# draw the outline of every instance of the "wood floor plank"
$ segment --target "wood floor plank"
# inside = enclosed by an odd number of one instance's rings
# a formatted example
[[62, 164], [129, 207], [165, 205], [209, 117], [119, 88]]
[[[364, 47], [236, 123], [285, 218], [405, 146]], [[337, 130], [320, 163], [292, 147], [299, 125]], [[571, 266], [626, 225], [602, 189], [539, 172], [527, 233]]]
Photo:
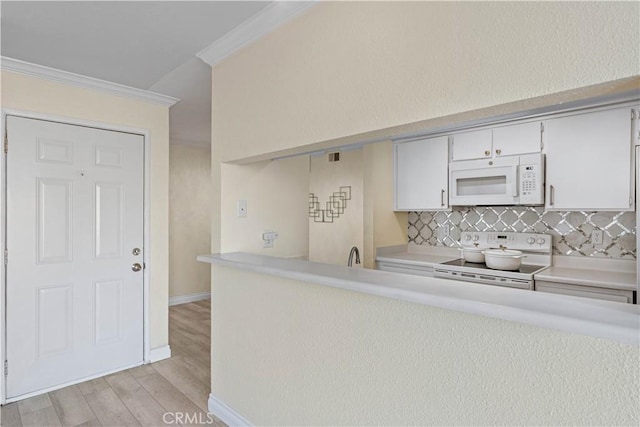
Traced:
[[203, 383], [207, 384], [211, 384], [210, 377], [210, 364], [203, 363], [203, 362], [195, 358], [188, 356], [177, 356], [170, 359], [175, 363], [191, 371], [196, 377], [200, 378]]
[[184, 326], [178, 322], [171, 319], [170, 322], [170, 328], [180, 333], [185, 337], [189, 339], [195, 343], [202, 342], [203, 338], [202, 334], [197, 333], [192, 330], [187, 326]]
[[100, 422], [104, 426], [138, 426], [140, 425], [136, 419], [111, 388], [108, 388], [84, 395], [86, 400]]
[[206, 384], [185, 367], [175, 363], [171, 359], [167, 359], [160, 362], [155, 363], [153, 368], [157, 371], [197, 405], [197, 406], [206, 411], [207, 407], [208, 396], [210, 392], [210, 385]]
[[74, 427], [101, 427], [102, 425], [97, 418], [95, 418], [93, 419], [83, 423], [76, 426]]
[[109, 384], [105, 381], [104, 377], [94, 379], [78, 384], [78, 386], [83, 395], [85, 395], [109, 388]]
[[161, 404], [166, 411], [175, 412], [196, 412], [200, 410], [193, 402], [158, 372], [138, 379], [139, 383]]
[[52, 404], [62, 425], [67, 426], [75, 426], [96, 418], [96, 416], [90, 408], [78, 386], [72, 386], [54, 391], [49, 393]]
[[18, 407], [18, 403], [10, 403], [0, 408], [1, 413], [0, 418], [0, 426], [7, 427], [21, 427], [22, 423], [20, 413]]
[[211, 300], [209, 299], [205, 299], [203, 300], [195, 301], [193, 304], [200, 307], [207, 309], [207, 312], [210, 312], [211, 306]]
[[116, 394], [138, 421], [142, 426], [154, 426], [165, 425], [163, 417], [166, 411], [138, 382], [131, 374], [125, 371], [125, 372], [107, 377], [107, 381]]
[[133, 368], [130, 369], [126, 372], [128, 372], [135, 378], [139, 378], [143, 376], [155, 373], [155, 371], [151, 366], [150, 364], [146, 364]]
[[25, 399], [18, 402], [18, 407], [20, 414], [22, 417], [27, 414], [33, 412], [50, 407], [52, 407], [52, 404], [48, 394], [47, 393]]
[[203, 336], [208, 336], [210, 330], [208, 326], [204, 324], [197, 318], [180, 313], [172, 311], [170, 314], [170, 321], [175, 322], [180, 325]]
[[51, 406], [45, 408], [27, 413], [25, 415], [21, 415], [22, 423], [23, 427], [41, 427], [45, 426], [48, 427], [61, 426], [60, 420], [58, 418], [55, 409]]

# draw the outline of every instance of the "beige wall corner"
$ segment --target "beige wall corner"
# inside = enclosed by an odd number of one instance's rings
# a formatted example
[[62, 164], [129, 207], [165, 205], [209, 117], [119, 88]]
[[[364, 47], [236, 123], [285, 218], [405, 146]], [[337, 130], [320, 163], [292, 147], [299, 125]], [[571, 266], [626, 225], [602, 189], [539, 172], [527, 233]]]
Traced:
[[210, 266], [196, 261], [198, 255], [209, 253], [211, 245], [211, 214], [212, 206], [211, 149], [177, 144], [170, 144], [170, 193], [169, 256], [170, 260], [169, 271], [169, 298], [202, 293], [210, 290]]
[[[230, 252], [239, 251], [286, 257], [308, 257], [308, 203], [309, 181], [309, 156], [301, 156], [292, 158], [243, 165], [221, 164], [221, 252]], [[279, 235], [272, 248], [263, 248], [262, 232], [275, 230]], [[237, 214], [237, 205], [239, 200], [245, 200], [247, 204], [247, 216], [241, 219]]]
[[168, 272], [169, 260], [168, 251], [169, 229], [169, 120], [168, 107], [112, 95], [97, 91], [70, 86], [38, 78], [2, 71], [2, 93], [1, 104], [3, 108], [53, 115], [72, 120], [84, 120], [149, 130], [151, 147], [150, 152], [150, 237], [150, 348], [166, 346], [168, 342]]
[[[326, 153], [310, 157], [309, 192], [314, 194], [317, 198], [320, 209], [325, 210], [325, 222], [318, 222], [321, 218], [309, 218], [309, 261], [341, 265], [347, 265], [348, 256], [352, 247], [357, 247], [362, 255], [364, 241], [363, 210], [363, 189], [364, 185], [363, 166], [363, 149], [339, 152], [339, 161], [329, 161]], [[340, 214], [335, 218], [329, 219], [326, 212], [327, 204], [335, 193], [341, 193], [341, 187], [350, 187], [342, 190], [349, 199], [345, 201], [345, 208], [341, 209], [340, 202], [334, 199], [333, 214]]]
[[365, 234], [365, 248], [364, 267], [369, 268], [375, 268], [375, 255], [377, 247], [406, 244], [408, 223], [406, 212], [394, 212], [394, 190], [393, 145], [391, 141], [366, 145], [364, 149], [365, 201], [365, 214], [364, 218]]

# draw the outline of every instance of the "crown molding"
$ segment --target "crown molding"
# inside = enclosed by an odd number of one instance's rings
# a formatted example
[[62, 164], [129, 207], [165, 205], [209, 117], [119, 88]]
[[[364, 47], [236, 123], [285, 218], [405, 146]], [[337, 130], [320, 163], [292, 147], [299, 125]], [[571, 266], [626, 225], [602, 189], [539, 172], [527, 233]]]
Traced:
[[82, 88], [96, 90], [115, 95], [167, 106], [170, 107], [180, 100], [174, 97], [103, 80], [65, 71], [6, 57], [2, 56], [0, 59], [0, 70], [7, 71], [44, 79], [64, 84]]
[[274, 1], [266, 7], [248, 19], [203, 50], [197, 53], [198, 57], [211, 66], [215, 65], [234, 53], [251, 44], [302, 13], [316, 4], [320, 0], [311, 0], [307, 1]]

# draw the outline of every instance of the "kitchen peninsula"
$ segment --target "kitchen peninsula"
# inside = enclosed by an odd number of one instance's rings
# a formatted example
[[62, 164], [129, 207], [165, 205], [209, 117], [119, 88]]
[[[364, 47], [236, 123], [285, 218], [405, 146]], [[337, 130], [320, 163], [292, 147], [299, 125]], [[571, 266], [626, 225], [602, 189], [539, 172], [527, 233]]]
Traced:
[[[555, 416], [543, 409], [551, 405], [577, 424], [615, 419], [623, 425], [636, 406], [638, 366], [637, 359], [640, 330], [640, 307], [632, 305], [417, 276], [244, 253], [201, 255], [198, 260], [212, 264], [212, 383], [216, 385], [208, 403], [211, 410], [243, 415], [229, 420], [248, 422], [258, 418], [262, 423], [305, 424], [329, 416], [346, 424], [403, 424], [427, 418], [442, 423], [454, 414], [457, 423], [489, 424], [497, 419], [488, 405], [512, 421], [525, 424], [549, 424]], [[304, 395], [313, 394], [319, 413], [305, 411]], [[279, 410], [269, 403], [275, 399], [288, 402], [286, 411]], [[568, 389], [568, 379], [581, 376], [582, 380]], [[569, 400], [557, 399], [568, 392], [574, 397]], [[463, 413], [453, 411], [459, 406], [467, 408]], [[608, 393], [593, 393], [594, 386]], [[385, 411], [370, 411], [378, 406]]]
[[523, 323], [535, 326], [607, 339], [628, 344], [640, 345], [640, 306], [628, 305], [531, 291], [525, 294], [522, 290], [482, 285], [453, 280], [416, 276], [373, 270], [362, 269], [290, 259], [244, 253], [200, 255], [197, 260], [228, 268], [279, 277], [306, 283], [331, 287], [471, 314]]

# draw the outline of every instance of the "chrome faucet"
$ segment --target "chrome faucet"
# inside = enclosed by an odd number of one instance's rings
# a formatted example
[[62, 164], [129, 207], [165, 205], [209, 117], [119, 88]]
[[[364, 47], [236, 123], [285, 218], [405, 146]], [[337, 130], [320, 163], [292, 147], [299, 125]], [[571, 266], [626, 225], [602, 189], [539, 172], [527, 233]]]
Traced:
[[348, 259], [348, 265], [350, 268], [353, 264], [353, 257], [355, 253], [355, 262], [356, 264], [360, 264], [360, 257], [358, 248], [355, 246], [351, 248]]

